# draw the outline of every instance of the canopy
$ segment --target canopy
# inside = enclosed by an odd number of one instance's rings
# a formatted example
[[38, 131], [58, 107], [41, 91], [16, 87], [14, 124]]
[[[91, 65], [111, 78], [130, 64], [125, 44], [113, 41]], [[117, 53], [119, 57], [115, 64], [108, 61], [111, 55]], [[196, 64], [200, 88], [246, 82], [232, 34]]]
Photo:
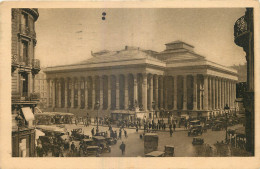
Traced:
[[34, 120], [34, 115], [31, 110], [30, 107], [23, 107], [22, 110], [24, 116], [26, 120], [27, 121]]
[[41, 131], [37, 129], [35, 129], [35, 134], [36, 132], [35, 136], [36, 134], [35, 138], [37, 139], [41, 136], [46, 136], [44, 135], [46, 134]]
[[65, 128], [61, 128], [53, 126], [39, 125], [36, 127], [39, 129], [50, 131], [64, 133], [66, 132], [66, 129]]
[[37, 107], [35, 107], [35, 113], [44, 113]]
[[94, 136], [93, 139], [101, 140], [105, 140], [106, 139], [102, 136]]

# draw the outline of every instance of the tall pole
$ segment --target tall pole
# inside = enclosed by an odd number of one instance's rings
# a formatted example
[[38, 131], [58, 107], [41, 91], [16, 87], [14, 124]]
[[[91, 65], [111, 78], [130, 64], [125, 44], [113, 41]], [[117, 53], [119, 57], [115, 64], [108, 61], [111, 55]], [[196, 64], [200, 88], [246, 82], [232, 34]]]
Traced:
[[98, 129], [99, 125], [98, 127], [99, 123], [99, 101], [96, 102], [97, 114], [97, 126], [96, 133], [100, 132], [99, 131], [99, 127]]

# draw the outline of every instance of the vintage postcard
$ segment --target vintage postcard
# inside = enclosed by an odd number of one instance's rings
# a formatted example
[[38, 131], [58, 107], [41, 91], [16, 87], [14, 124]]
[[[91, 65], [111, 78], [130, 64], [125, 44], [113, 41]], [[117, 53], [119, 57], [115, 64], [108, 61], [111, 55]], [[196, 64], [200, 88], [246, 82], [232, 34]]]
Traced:
[[259, 4], [253, 1], [225, 2], [216, 1], [182, 2], [172, 2], [23, 2], [2, 2], [1, 7], [1, 36], [3, 37], [1, 55], [1, 161], [0, 168], [7, 168], [137, 168], [259, 168], [259, 116], [257, 112], [257, 63], [259, 51], [259, 22]]

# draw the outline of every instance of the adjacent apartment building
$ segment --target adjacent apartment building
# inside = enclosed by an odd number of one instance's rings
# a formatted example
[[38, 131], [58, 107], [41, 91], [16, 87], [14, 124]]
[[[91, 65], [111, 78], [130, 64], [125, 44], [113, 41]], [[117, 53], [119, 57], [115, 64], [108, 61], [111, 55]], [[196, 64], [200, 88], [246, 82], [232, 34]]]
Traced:
[[39, 99], [39, 94], [34, 92], [34, 80], [35, 76], [40, 70], [40, 61], [35, 58], [34, 53], [37, 42], [36, 37], [35, 27], [35, 23], [39, 16], [38, 9], [32, 8], [17, 8], [12, 10], [11, 14], [12, 24], [12, 43], [11, 52], [12, 62], [11, 66], [12, 72], [12, 135], [12, 157], [28, 157], [35, 156], [35, 130], [33, 125], [34, 115], [33, 116], [34, 107], [36, 107]]

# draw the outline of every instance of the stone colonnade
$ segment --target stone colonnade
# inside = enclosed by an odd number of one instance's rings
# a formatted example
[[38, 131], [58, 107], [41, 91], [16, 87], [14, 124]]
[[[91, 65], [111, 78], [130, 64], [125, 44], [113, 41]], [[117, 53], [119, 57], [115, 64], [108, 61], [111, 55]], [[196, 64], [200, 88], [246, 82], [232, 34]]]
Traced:
[[153, 110], [152, 102], [155, 101], [155, 110], [188, 110], [192, 110], [196, 111], [203, 110], [219, 110], [223, 109], [227, 103], [230, 108], [234, 107], [236, 88], [236, 82], [229, 79], [206, 75], [199, 74], [191, 75], [164, 76], [160, 75], [139, 73], [137, 74], [128, 74], [110, 75], [62, 78], [48, 79], [47, 82], [47, 107], [72, 108], [94, 110], [96, 109], [95, 104], [98, 100], [100, 103], [100, 108], [104, 110], [130, 110], [139, 107], [141, 111]]

